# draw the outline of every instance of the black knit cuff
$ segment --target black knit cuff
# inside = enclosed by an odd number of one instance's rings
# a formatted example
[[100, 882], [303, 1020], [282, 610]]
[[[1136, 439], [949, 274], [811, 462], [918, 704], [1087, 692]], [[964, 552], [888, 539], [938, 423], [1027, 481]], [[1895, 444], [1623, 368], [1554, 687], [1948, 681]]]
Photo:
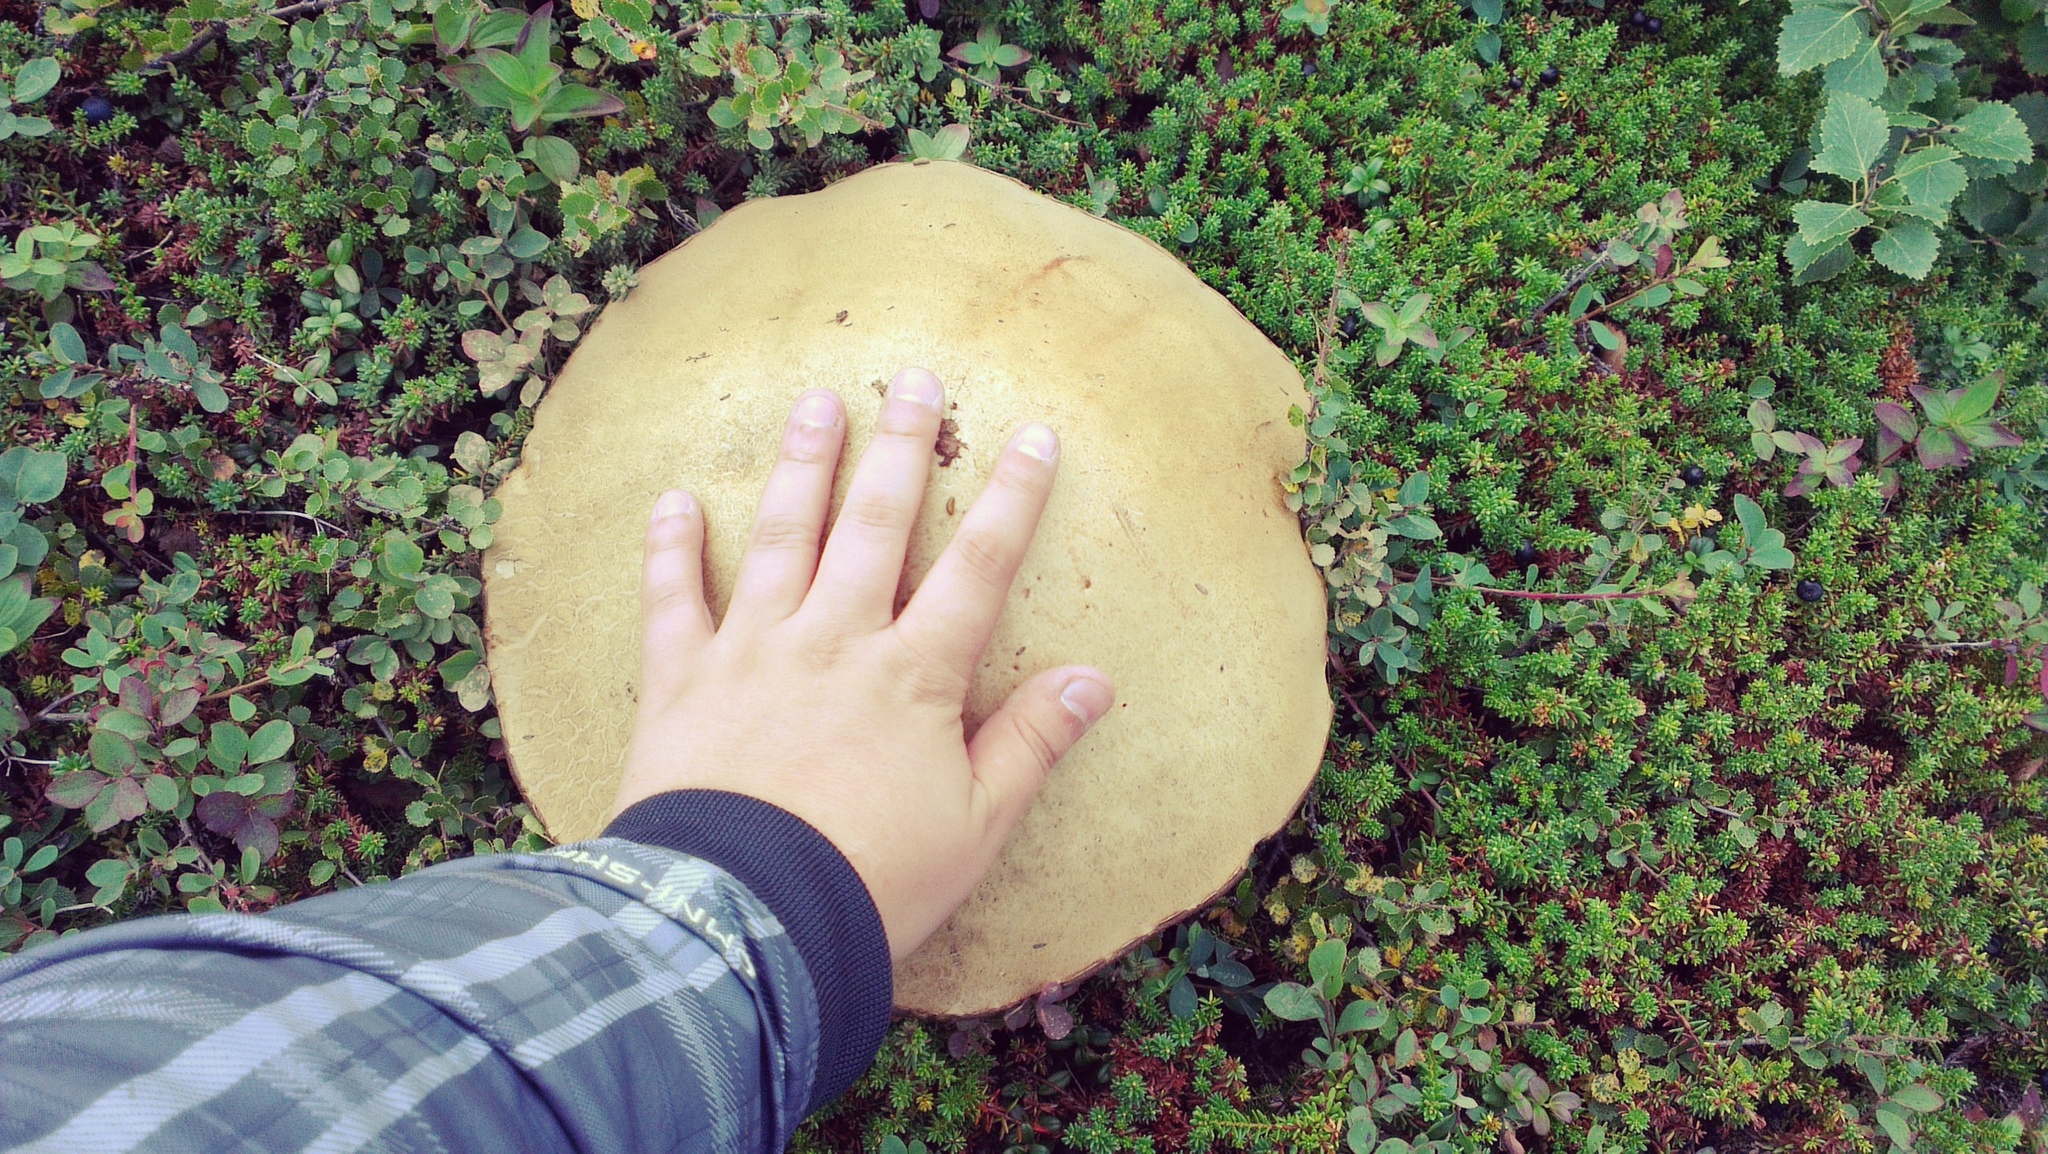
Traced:
[[715, 790], [679, 790], [652, 796], [629, 807], [604, 830], [606, 835], [689, 854], [713, 863], [734, 876], [776, 915], [801, 953], [813, 984], [820, 1013], [819, 1059], [808, 1108], [814, 1112], [850, 1086], [873, 1062], [889, 1023], [893, 999], [893, 971], [885, 929], [867, 888], [846, 858], [818, 830], [786, 811], [751, 796]]

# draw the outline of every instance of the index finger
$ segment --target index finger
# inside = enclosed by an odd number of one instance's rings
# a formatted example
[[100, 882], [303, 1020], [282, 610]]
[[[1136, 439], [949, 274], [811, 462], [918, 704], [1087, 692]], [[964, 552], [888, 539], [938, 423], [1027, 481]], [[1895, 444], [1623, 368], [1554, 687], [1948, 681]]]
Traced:
[[1059, 445], [1055, 432], [1040, 423], [1020, 428], [999, 457], [984, 488], [966, 514], [955, 535], [898, 618], [897, 626], [911, 651], [937, 659], [964, 682], [970, 678], [991, 637], [1051, 493], [1057, 468]]

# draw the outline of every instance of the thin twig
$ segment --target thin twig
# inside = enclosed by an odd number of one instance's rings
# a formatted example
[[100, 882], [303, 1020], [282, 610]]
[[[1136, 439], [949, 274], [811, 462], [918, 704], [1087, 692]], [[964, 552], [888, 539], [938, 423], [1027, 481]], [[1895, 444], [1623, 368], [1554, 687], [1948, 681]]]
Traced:
[[203, 696], [198, 700], [201, 704], [230, 697], [243, 691], [262, 687], [271, 683], [271, 675], [266, 675], [255, 680], [225, 689]]
[[1009, 92], [1005, 86], [990, 83], [952, 64], [943, 64], [945, 70], [984, 88], [998, 97], [1027, 110], [1057, 122], [1080, 128], [1096, 127], [1092, 124], [1063, 117], [1036, 106]]
[[[197, 56], [207, 47], [221, 38], [227, 32], [229, 21], [217, 20], [207, 23], [195, 32], [193, 38], [185, 47], [162, 55], [144, 64], [139, 71], [147, 73], [163, 70]], [[340, 5], [345, 0], [303, 0], [263, 14], [268, 18], [286, 20], [300, 16], [324, 12]]]
[[[1662, 590], [1652, 590], [1636, 592], [1621, 591], [1605, 593], [1558, 593], [1516, 590], [1490, 586], [1460, 584], [1456, 579], [1445, 576], [1433, 576], [1432, 583], [1437, 586], [1467, 588], [1483, 593], [1519, 599], [1545, 601], [1594, 601], [1643, 599], [1659, 596]], [[1398, 573], [1394, 575], [1404, 580], [1413, 580], [1417, 574]]]
[[678, 27], [675, 34], [677, 40], [682, 41], [694, 37], [716, 22], [743, 20], [818, 19], [829, 16], [823, 9], [806, 8], [776, 13], [710, 13], [695, 22]]
[[229, 510], [228, 514], [240, 516], [279, 516], [303, 518], [338, 536], [347, 537], [349, 532], [333, 523], [306, 513], [288, 510]]

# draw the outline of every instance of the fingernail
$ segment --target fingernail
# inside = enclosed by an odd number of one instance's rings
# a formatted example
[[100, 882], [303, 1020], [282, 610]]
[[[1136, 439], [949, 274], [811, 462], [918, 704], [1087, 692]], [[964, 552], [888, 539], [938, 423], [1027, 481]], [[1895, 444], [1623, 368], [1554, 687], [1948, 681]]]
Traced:
[[1032, 424], [1024, 427], [1014, 437], [1013, 446], [1020, 452], [1042, 462], [1051, 463], [1058, 455], [1058, 439], [1053, 430], [1043, 424]]
[[1113, 690], [1101, 681], [1088, 677], [1080, 677], [1069, 682], [1060, 695], [1061, 703], [1086, 726], [1091, 726], [1108, 711], [1113, 701]]
[[695, 502], [689, 493], [679, 490], [672, 490], [662, 494], [655, 503], [653, 515], [656, 521], [686, 516], [693, 510]]
[[891, 393], [893, 397], [935, 409], [939, 407], [943, 391], [941, 384], [935, 376], [928, 371], [920, 368], [909, 368], [899, 372], [892, 381]]
[[832, 397], [822, 394], [811, 394], [800, 400], [796, 408], [796, 419], [803, 428], [815, 430], [831, 428], [839, 423], [839, 409]]

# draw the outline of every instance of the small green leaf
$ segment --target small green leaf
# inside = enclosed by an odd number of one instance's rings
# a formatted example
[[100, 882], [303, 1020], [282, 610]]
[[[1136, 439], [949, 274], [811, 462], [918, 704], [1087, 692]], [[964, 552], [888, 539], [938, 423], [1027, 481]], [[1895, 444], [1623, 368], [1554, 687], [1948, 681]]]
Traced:
[[42, 504], [53, 500], [62, 493], [67, 477], [68, 458], [61, 452], [18, 447], [10, 452], [22, 453], [14, 483], [15, 499], [23, 504]]
[[2026, 163], [2033, 158], [2033, 145], [2025, 127], [2012, 107], [2002, 102], [1989, 101], [1981, 104], [1951, 126], [1947, 141], [1964, 154], [1986, 160]]
[[1880, 1103], [1874, 1113], [1875, 1120], [1893, 1142], [1909, 1150], [1912, 1148], [1912, 1137], [1911, 1126], [1906, 1116], [1888, 1103]]
[[88, 353], [82, 339], [75, 328], [68, 323], [59, 322], [51, 326], [51, 349], [63, 363], [72, 365], [85, 363], [88, 359]]
[[93, 767], [108, 776], [117, 776], [125, 774], [137, 764], [138, 758], [136, 743], [126, 736], [104, 727], [94, 731], [89, 741], [89, 751]]
[[1968, 181], [1968, 175], [1962, 164], [1957, 161], [1958, 151], [1943, 145], [1933, 145], [1907, 153], [1901, 157], [1889, 181], [1894, 184], [1914, 203], [1945, 209], [1964, 189]]
[[246, 751], [246, 761], [252, 765], [277, 759], [288, 753], [295, 738], [294, 726], [285, 719], [274, 719], [258, 729], [250, 739]]
[[1812, 162], [1813, 169], [1853, 180], [1863, 179], [1888, 146], [1891, 130], [1889, 118], [1879, 106], [1867, 98], [1850, 94], [1834, 93], [1829, 96], [1820, 131], [1821, 149]]
[[1857, 47], [1849, 54], [1827, 65], [1823, 83], [1826, 92], [1841, 92], [1874, 100], [1883, 97], [1888, 79], [1877, 40], [1867, 36], [1861, 36]]
[[1321, 942], [1310, 954], [1308, 965], [1313, 987], [1328, 997], [1333, 997], [1337, 990], [1333, 984], [1341, 975], [1345, 960], [1345, 947], [1343, 942], [1333, 938]]
[[1944, 1103], [1942, 1096], [1930, 1087], [1918, 1084], [1912, 1084], [1897, 1089], [1890, 1097], [1891, 1101], [1911, 1111], [1925, 1113], [1941, 1109]]
[[50, 91], [60, 79], [60, 68], [56, 58], [42, 57], [30, 61], [23, 65], [17, 74], [14, 83], [13, 98], [16, 103], [32, 102], [39, 99]]
[[248, 736], [240, 727], [230, 722], [214, 722], [210, 730], [207, 754], [208, 760], [223, 773], [234, 773], [242, 764], [248, 749]]
[[420, 547], [405, 534], [393, 530], [386, 533], [383, 539], [385, 564], [392, 574], [401, 579], [410, 580], [420, 572], [424, 563], [424, 554]]
[[1285, 982], [1277, 984], [1268, 990], [1264, 999], [1267, 1008], [1282, 1020], [1303, 1021], [1319, 1017], [1323, 1011], [1323, 1001], [1310, 989], [1297, 983]]
[[1797, 7], [1782, 23], [1777, 44], [1778, 69], [1781, 75], [1790, 76], [1850, 55], [1869, 37], [1859, 19], [1859, 10], [1854, 3], [1826, 3]]
[[151, 774], [144, 781], [145, 794], [150, 807], [160, 812], [167, 812], [176, 808], [180, 795], [177, 783], [170, 777], [160, 774]]
[[1906, 220], [1883, 230], [1871, 250], [1871, 256], [1886, 267], [1901, 275], [1917, 280], [1927, 275], [1939, 253], [1939, 238], [1926, 224], [1916, 220]]
[[1821, 201], [1805, 201], [1794, 206], [1792, 214], [1799, 229], [1799, 237], [1806, 244], [1817, 247], [1850, 235], [1872, 222], [1871, 218], [1857, 207], [1851, 205]]
[[1808, 243], [1801, 234], [1796, 233], [1786, 239], [1784, 251], [1787, 263], [1793, 271], [1795, 283], [1804, 284], [1826, 279], [1843, 271], [1853, 261], [1853, 249], [1849, 248], [1847, 235], [1817, 245]]

